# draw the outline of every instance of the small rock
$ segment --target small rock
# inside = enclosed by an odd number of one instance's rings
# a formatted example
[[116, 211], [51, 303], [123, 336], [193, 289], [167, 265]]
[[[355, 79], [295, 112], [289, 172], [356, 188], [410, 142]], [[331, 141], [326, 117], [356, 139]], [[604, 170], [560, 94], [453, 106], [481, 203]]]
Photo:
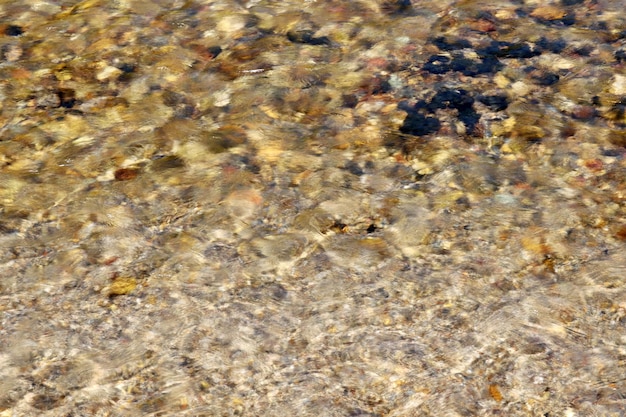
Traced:
[[615, 74], [614, 77], [610, 92], [613, 94], [618, 95], [626, 95], [626, 76], [618, 74]]
[[109, 288], [108, 293], [110, 297], [122, 295], [126, 295], [133, 291], [137, 287], [137, 282], [135, 278], [129, 277], [121, 277], [123, 278], [118, 278], [113, 282]]
[[330, 45], [331, 43], [330, 39], [326, 36], [318, 37], [313, 36], [314, 32], [306, 30], [304, 31], [291, 31], [287, 33], [287, 38], [292, 42], [296, 43], [300, 43], [312, 45]]
[[4, 29], [4, 34], [8, 36], [18, 36], [22, 35], [24, 31], [23, 30], [20, 26], [16, 25], [9, 25]]
[[567, 15], [566, 11], [559, 7], [551, 5], [544, 6], [540, 6], [535, 9], [530, 15], [536, 18], [550, 21], [557, 20], [561, 19]]
[[233, 33], [238, 31], [244, 28], [246, 24], [246, 20], [244, 16], [238, 15], [226, 15], [218, 22], [216, 27], [218, 31], [228, 33]]
[[581, 105], [582, 106], [577, 106], [573, 109], [572, 114], [572, 115], [575, 119], [584, 120], [588, 120], [592, 119], [597, 115], [597, 111], [596, 110], [593, 106], [589, 106]]
[[106, 66], [100, 70], [96, 75], [96, 79], [99, 81], [105, 81], [116, 77], [122, 73], [122, 70], [119, 69], [113, 66]]
[[130, 180], [136, 178], [138, 171], [137, 169], [126, 168], [122, 168], [117, 170], [116, 170], [114, 174], [115, 180], [120, 181], [125, 181]]

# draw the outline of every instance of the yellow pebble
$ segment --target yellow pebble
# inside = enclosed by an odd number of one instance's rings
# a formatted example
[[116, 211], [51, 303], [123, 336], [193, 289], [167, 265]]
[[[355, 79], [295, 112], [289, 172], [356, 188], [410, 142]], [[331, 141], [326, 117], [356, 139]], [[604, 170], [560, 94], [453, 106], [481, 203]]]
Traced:
[[134, 290], [137, 285], [137, 282], [135, 278], [127, 277], [123, 277], [115, 280], [111, 285], [109, 289], [109, 296], [113, 296], [124, 295], [128, 294]]

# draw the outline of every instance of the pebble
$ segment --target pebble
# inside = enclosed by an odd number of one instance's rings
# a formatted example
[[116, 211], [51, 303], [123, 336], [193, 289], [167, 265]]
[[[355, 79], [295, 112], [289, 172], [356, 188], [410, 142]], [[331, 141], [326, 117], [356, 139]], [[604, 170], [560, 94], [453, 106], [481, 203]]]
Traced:
[[116, 296], [127, 295], [133, 291], [137, 286], [137, 279], [130, 277], [120, 277], [115, 279], [108, 289], [108, 296]]
[[514, 195], [508, 194], [495, 194], [494, 199], [497, 203], [507, 205], [516, 204], [517, 200]]
[[531, 12], [531, 16], [536, 18], [543, 19], [550, 21], [557, 20], [561, 19], [566, 16], [567, 12], [562, 8], [557, 6], [549, 5], [541, 6], [536, 8]]
[[4, 33], [5, 35], [14, 37], [22, 35], [24, 31], [22, 27], [17, 25], [9, 25], [4, 28]]
[[613, 77], [613, 82], [611, 83], [611, 87], [610, 91], [612, 94], [619, 95], [626, 95], [626, 76], [619, 74], [615, 74]]
[[226, 197], [223, 203], [232, 216], [240, 220], [245, 221], [252, 219], [263, 202], [263, 199], [261, 195], [257, 190], [251, 189], [235, 190]]
[[218, 20], [216, 27], [218, 31], [226, 33], [228, 36], [232, 36], [236, 32], [241, 31], [246, 25], [246, 17], [242, 15], [236, 14], [230, 15], [226, 14]]
[[96, 79], [100, 81], [104, 81], [109, 80], [115, 78], [120, 75], [123, 71], [116, 67], [112, 66], [105, 66], [99, 70], [96, 74]]

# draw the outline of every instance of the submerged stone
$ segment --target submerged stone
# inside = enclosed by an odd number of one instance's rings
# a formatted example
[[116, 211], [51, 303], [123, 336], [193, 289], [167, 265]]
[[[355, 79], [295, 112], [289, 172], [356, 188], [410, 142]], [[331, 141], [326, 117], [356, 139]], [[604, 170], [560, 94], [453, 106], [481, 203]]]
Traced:
[[427, 71], [433, 74], [443, 74], [451, 70], [450, 62], [450, 58], [446, 56], [442, 55], [434, 55], [429, 57], [428, 61], [422, 66], [423, 70]]
[[494, 111], [502, 111], [508, 107], [508, 98], [504, 95], [488, 95], [484, 96], [482, 95], [477, 98], [481, 103], [487, 106]]
[[460, 110], [469, 108], [474, 104], [474, 100], [465, 89], [454, 90], [446, 89], [442, 89], [435, 94], [428, 105], [428, 109], [433, 112], [438, 109], [454, 108]]
[[300, 43], [312, 45], [330, 45], [331, 42], [329, 38], [325, 36], [319, 37], [314, 37], [314, 32], [306, 30], [307, 31], [291, 31], [287, 33], [287, 38], [292, 42], [296, 43]]
[[459, 111], [458, 117], [461, 122], [466, 126], [468, 133], [472, 132], [480, 119], [480, 115], [472, 108], [468, 108]]
[[6, 27], [4, 31], [5, 35], [10, 36], [18, 36], [22, 35], [24, 31], [23, 30], [20, 26], [14, 25], [10, 25]]
[[479, 56], [484, 57], [494, 56], [500, 58], [530, 58], [542, 54], [539, 50], [532, 48], [527, 42], [520, 42], [514, 43], [494, 40], [486, 47], [477, 50]]
[[438, 131], [441, 125], [438, 119], [434, 117], [426, 116], [417, 112], [412, 112], [407, 115], [402, 126], [400, 128], [400, 132], [403, 133], [418, 136], [424, 136]]
[[431, 42], [441, 50], [447, 51], [451, 51], [461, 49], [472, 48], [471, 43], [465, 39], [460, 38], [456, 38], [449, 40], [442, 36], [433, 39]]
[[130, 277], [122, 277], [117, 279], [110, 285], [108, 293], [110, 297], [123, 295], [127, 295], [135, 289], [137, 285], [137, 279]]
[[543, 36], [539, 41], [536, 42], [536, 46], [541, 49], [550, 52], [557, 54], [561, 53], [567, 45], [566, 41], [560, 38], [553, 40], [549, 40]]

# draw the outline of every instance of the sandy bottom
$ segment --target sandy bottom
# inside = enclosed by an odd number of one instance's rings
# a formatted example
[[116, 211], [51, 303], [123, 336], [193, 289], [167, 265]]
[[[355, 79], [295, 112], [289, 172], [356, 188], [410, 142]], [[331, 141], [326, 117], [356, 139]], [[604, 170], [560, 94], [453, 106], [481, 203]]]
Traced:
[[545, 7], [533, 1], [263, 1], [86, 1], [0, 2], [0, 417], [17, 416], [379, 416], [626, 416], [626, 69], [624, 2], [564, 0]]

